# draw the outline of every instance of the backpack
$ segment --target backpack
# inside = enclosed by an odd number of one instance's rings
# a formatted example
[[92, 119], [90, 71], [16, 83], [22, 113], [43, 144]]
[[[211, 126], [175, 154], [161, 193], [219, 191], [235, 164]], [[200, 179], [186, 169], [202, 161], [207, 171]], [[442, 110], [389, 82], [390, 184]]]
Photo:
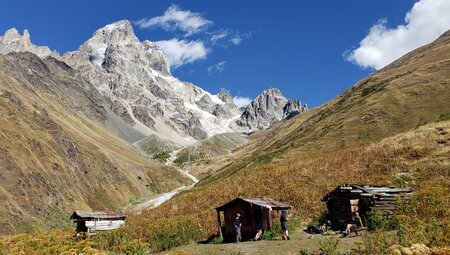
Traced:
[[239, 220], [235, 220], [233, 223], [234, 228], [239, 228], [240, 226], [241, 225]]

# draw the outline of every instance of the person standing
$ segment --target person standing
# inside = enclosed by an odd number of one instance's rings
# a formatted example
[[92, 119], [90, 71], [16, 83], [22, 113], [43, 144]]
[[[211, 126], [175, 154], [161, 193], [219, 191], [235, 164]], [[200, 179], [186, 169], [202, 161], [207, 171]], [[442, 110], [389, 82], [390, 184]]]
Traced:
[[288, 221], [290, 216], [288, 212], [289, 211], [283, 210], [280, 219], [282, 231], [282, 239], [285, 240], [290, 240], [289, 234], [288, 231]]
[[233, 223], [234, 229], [235, 227], [236, 237], [236, 242], [238, 243], [242, 240], [241, 233], [241, 227], [242, 225], [240, 221], [240, 216], [241, 216], [238, 212], [236, 216], [236, 217]]

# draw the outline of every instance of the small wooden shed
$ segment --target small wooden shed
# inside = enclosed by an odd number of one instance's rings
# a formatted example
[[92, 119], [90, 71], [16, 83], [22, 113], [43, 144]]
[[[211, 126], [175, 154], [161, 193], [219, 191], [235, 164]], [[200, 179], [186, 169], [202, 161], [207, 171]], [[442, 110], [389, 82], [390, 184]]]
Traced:
[[77, 224], [76, 229], [76, 233], [83, 232], [92, 233], [96, 233], [99, 231], [105, 231], [120, 228], [125, 222], [125, 215], [118, 211], [95, 211], [75, 210], [69, 219], [73, 220]]
[[406, 188], [400, 188], [377, 186], [362, 186], [349, 184], [345, 184], [337, 187], [323, 198], [322, 201], [326, 203], [328, 211], [328, 218], [331, 222], [331, 227], [334, 229], [344, 229], [347, 223], [351, 222], [353, 212], [358, 212], [361, 217], [365, 216], [369, 212], [382, 215], [387, 214], [393, 215], [397, 199], [400, 196], [411, 194], [411, 190]]
[[[256, 233], [258, 223], [261, 222], [264, 230], [270, 230], [273, 225], [273, 219], [280, 218], [282, 210], [291, 210], [293, 206], [267, 198], [243, 198], [239, 197], [221, 206], [216, 208], [218, 224], [220, 233], [222, 234], [225, 240], [234, 240], [235, 236], [235, 230], [233, 226], [233, 223], [238, 213], [241, 215], [240, 220], [242, 224], [241, 230], [242, 238], [245, 239], [249, 239], [254, 237]], [[223, 226], [222, 224], [221, 215], [223, 215]]]

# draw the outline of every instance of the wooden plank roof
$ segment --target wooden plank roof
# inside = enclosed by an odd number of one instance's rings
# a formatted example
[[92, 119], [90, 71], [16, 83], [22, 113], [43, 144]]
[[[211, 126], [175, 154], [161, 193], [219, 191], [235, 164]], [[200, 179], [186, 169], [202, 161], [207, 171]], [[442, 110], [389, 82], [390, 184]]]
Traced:
[[272, 209], [277, 210], [287, 210], [292, 208], [293, 207], [289, 205], [269, 198], [243, 198], [239, 197], [221, 206], [216, 208], [216, 210], [222, 211], [223, 210], [227, 207], [231, 206], [234, 203], [238, 201], [243, 201], [251, 204], [260, 206], [272, 210]]
[[369, 196], [373, 197], [388, 196], [392, 196], [407, 193], [411, 193], [411, 189], [407, 188], [401, 188], [381, 186], [369, 186], [365, 185], [363, 186], [351, 184], [345, 184], [337, 187], [331, 192], [326, 195], [321, 201], [327, 201], [332, 194], [339, 193], [360, 193], [361, 196]]
[[75, 210], [70, 218], [73, 219], [124, 219], [127, 217], [122, 212], [116, 211], [99, 211], [79, 210]]
[[366, 192], [371, 193], [406, 193], [411, 192], [411, 190], [407, 188], [399, 188], [391, 187], [373, 186], [367, 186], [359, 187], [361, 186], [354, 185], [354, 187], [365, 190]]

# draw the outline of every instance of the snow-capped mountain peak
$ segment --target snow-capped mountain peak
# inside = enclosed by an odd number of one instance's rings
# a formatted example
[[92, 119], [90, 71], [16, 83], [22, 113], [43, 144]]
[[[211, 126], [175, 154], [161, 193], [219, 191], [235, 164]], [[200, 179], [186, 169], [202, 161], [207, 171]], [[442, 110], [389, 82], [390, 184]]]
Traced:
[[241, 114], [231, 109], [218, 97], [190, 83], [182, 82], [170, 74], [169, 65], [165, 56], [155, 43], [147, 40], [142, 42], [135, 36], [130, 21], [118, 21], [97, 30], [92, 37], [88, 40], [76, 51], [64, 54], [63, 60], [72, 67], [81, 70], [108, 100], [112, 102], [110, 107], [113, 112], [123, 118], [145, 135], [156, 134], [179, 143], [189, 143], [199, 139], [203, 139], [218, 133], [234, 131], [228, 125], [229, 120]]
[[[75, 51], [65, 53], [62, 57], [53, 53], [46, 47], [35, 46], [31, 43], [28, 30], [21, 36], [16, 29], [8, 30], [4, 36], [0, 38], [0, 53], [6, 53], [14, 51], [30, 51], [42, 58], [52, 55], [63, 61], [89, 80], [103, 96], [109, 110], [106, 126], [111, 127], [113, 131], [122, 130], [117, 134], [131, 143], [136, 142], [137, 137], [144, 137], [154, 134], [164, 139], [171, 140], [181, 145], [189, 144], [212, 136], [219, 133], [254, 130], [266, 128], [285, 117], [292, 112], [303, 112], [302, 108], [297, 100], [286, 100], [278, 89], [270, 89], [265, 91], [252, 102], [244, 111], [237, 108], [232, 97], [226, 90], [214, 95], [191, 83], [182, 81], [172, 76], [166, 57], [157, 44], [148, 40], [140, 41], [136, 36], [129, 20], [121, 20], [105, 26], [99, 29]], [[122, 133], [131, 129], [140, 134], [132, 139]]]
[[115, 44], [126, 44], [139, 42], [138, 38], [135, 35], [134, 30], [129, 20], [121, 20], [105, 26], [101, 28], [96, 31], [91, 39], [99, 37], [98, 39], [106, 43]]

